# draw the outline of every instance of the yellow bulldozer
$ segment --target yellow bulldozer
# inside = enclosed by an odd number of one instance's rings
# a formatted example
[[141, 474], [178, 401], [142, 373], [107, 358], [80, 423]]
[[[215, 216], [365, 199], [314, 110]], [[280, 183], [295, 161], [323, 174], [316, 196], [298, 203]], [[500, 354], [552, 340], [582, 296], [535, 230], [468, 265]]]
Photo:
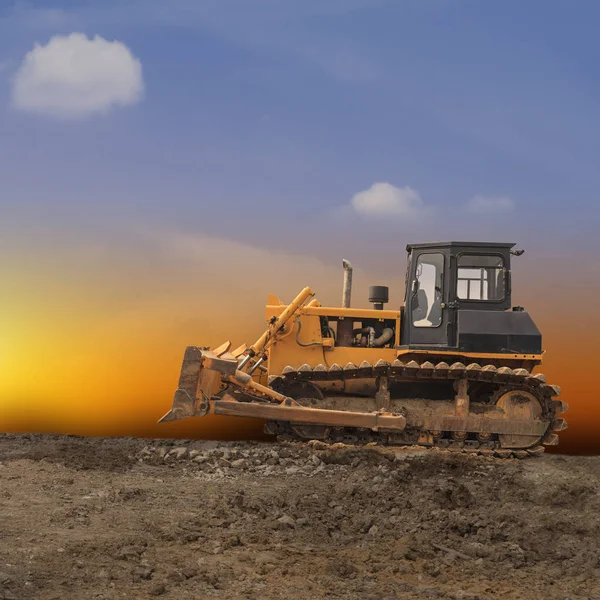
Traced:
[[566, 420], [558, 416], [566, 411], [567, 405], [558, 399], [560, 387], [548, 384], [544, 375], [533, 371], [542, 361], [542, 335], [524, 308], [511, 305], [511, 257], [523, 254], [510, 243], [448, 242], [408, 245], [404, 305], [397, 310], [385, 309], [389, 290], [382, 285], [369, 288], [370, 309], [351, 307], [352, 265], [345, 259], [342, 303], [340, 308], [322, 306], [307, 286], [287, 306], [271, 294], [266, 307], [267, 329], [254, 344], [231, 349], [230, 341], [216, 348], [191, 346], [186, 349], [178, 385], [171, 409], [160, 422], [211, 414], [265, 419], [265, 432], [287, 439], [320, 440], [328, 442], [426, 445], [499, 457], [536, 455], [558, 442], [557, 432], [566, 428]]

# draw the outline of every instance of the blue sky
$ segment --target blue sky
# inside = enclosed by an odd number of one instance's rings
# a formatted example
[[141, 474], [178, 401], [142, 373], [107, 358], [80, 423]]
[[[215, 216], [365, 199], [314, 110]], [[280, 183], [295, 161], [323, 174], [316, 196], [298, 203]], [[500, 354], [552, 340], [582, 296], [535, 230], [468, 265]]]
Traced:
[[[62, 237], [109, 240], [139, 226], [233, 239], [269, 250], [287, 250], [329, 259], [350, 252], [373, 265], [380, 251], [403, 254], [404, 243], [443, 238], [502, 239], [559, 255], [586, 250], [597, 257], [600, 122], [597, 31], [600, 3], [545, 0], [488, 2], [463, 0], [368, 1], [178, 0], [33, 1], [28, 3], [3, 0], [0, 10], [0, 204], [5, 247], [21, 237], [49, 236], [53, 245]], [[121, 41], [142, 64], [144, 92], [140, 101], [83, 118], [67, 119], [20, 110], [11, 99], [15, 78], [33, 45], [75, 32]], [[380, 182], [402, 190], [409, 186], [420, 198], [411, 215], [400, 210], [373, 216], [352, 209], [351, 198]], [[473, 197], [500, 200], [499, 209], [469, 211]]]

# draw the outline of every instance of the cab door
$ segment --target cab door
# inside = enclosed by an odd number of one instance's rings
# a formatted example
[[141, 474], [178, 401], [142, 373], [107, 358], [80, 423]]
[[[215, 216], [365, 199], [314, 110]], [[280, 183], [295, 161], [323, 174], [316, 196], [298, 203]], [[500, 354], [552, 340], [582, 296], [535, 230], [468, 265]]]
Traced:
[[420, 252], [416, 257], [411, 258], [411, 273], [408, 281], [405, 308], [405, 328], [408, 332], [408, 339], [402, 342], [412, 346], [449, 346], [449, 330], [448, 326], [449, 312], [446, 301], [449, 285], [449, 271], [448, 258], [444, 252], [432, 250]]

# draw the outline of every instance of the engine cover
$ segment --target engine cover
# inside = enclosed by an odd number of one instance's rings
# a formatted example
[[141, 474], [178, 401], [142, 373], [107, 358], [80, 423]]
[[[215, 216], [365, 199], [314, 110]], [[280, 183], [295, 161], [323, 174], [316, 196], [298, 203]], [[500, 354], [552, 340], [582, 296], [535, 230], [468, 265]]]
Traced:
[[512, 311], [458, 310], [458, 346], [461, 351], [472, 352], [535, 354], [542, 353], [542, 335], [528, 313], [521, 311]]

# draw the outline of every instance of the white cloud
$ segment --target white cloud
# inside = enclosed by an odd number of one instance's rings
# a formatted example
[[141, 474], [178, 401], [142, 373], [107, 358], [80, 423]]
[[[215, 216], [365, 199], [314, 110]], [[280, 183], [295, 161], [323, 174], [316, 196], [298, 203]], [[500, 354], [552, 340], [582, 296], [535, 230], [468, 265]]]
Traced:
[[467, 208], [469, 212], [479, 214], [492, 214], [508, 212], [512, 211], [515, 206], [514, 200], [506, 196], [489, 196], [475, 195], [467, 204]]
[[13, 81], [12, 100], [15, 107], [22, 110], [62, 118], [80, 118], [96, 113], [103, 113], [116, 106], [125, 106], [137, 103], [143, 94], [142, 66], [125, 45], [118, 41], [108, 41], [97, 35], [91, 40], [81, 33], [73, 33], [67, 36], [54, 36], [45, 46], [37, 44], [26, 55]]
[[[321, 302], [338, 304], [341, 291], [343, 275], [341, 256], [333, 262], [325, 262], [314, 256], [288, 252], [284, 249], [264, 248], [240, 241], [202, 234], [187, 233], [167, 228], [142, 226], [137, 224], [127, 229], [128, 235], [135, 234], [140, 240], [146, 240], [159, 250], [162, 257], [158, 262], [162, 265], [166, 265], [173, 278], [180, 272], [188, 283], [182, 284], [192, 286], [195, 290], [193, 294], [183, 293], [197, 303], [199, 297], [222, 304], [224, 298], [244, 298], [244, 306], [259, 306], [263, 303], [267, 293], [275, 293], [288, 302], [307, 285], [317, 292]], [[372, 274], [364, 272], [358, 264], [354, 264], [354, 285], [356, 298], [366, 298], [364, 292], [372, 281]], [[240, 269], [240, 265], [261, 265], [261, 269]], [[181, 285], [174, 285], [177, 295], [181, 296]], [[211, 281], [210, 285], [206, 287], [206, 281]], [[189, 278], [190, 271], [195, 274]], [[236, 277], [230, 277], [235, 271]]]
[[412, 217], [422, 213], [426, 208], [420, 194], [415, 190], [407, 186], [400, 188], [385, 182], [380, 182], [374, 184], [368, 189], [354, 195], [350, 202], [352, 209], [357, 213], [361, 215], [377, 217]]

